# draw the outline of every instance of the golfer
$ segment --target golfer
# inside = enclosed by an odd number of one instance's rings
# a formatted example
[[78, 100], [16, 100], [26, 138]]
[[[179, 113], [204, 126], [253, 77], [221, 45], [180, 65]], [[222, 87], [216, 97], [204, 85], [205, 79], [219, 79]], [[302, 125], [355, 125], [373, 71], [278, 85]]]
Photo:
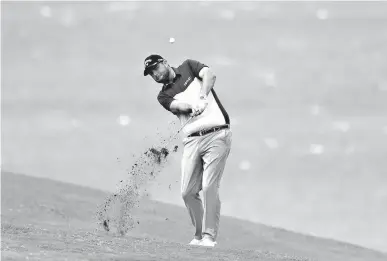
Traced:
[[[182, 126], [186, 124], [182, 131], [184, 137], [183, 142], [181, 193], [193, 224], [196, 229], [194, 237], [189, 244], [210, 247], [215, 247], [219, 225], [221, 203], [219, 197], [219, 186], [231, 146], [232, 136], [229, 117], [213, 88], [215, 83], [216, 77], [209, 67], [195, 60], [187, 59], [178, 68], [171, 67], [165, 59], [159, 55], [153, 54], [144, 59], [144, 76], [150, 75], [157, 82], [163, 85], [157, 97], [159, 102], [164, 108], [177, 116], [180, 120]], [[203, 203], [199, 194], [203, 190]]]

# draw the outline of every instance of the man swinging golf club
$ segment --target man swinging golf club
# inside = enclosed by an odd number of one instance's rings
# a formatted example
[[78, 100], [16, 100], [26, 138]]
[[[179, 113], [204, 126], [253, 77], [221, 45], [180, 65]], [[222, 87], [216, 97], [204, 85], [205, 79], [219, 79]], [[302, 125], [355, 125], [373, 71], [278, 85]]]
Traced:
[[[171, 67], [165, 59], [159, 55], [153, 54], [144, 59], [144, 76], [150, 75], [157, 83], [163, 84], [162, 88], [157, 97], [159, 102], [164, 108], [177, 116], [180, 120], [184, 137], [183, 141], [184, 147], [182, 161], [182, 177], [181, 188], [182, 196], [196, 231], [193, 240], [188, 244], [209, 247], [215, 247], [219, 227], [220, 211], [221, 204], [218, 193], [220, 182], [230, 150], [232, 137], [229, 117], [213, 88], [216, 78], [211, 69], [207, 66], [195, 60], [187, 59], [178, 68]], [[203, 203], [198, 193], [203, 190]]]

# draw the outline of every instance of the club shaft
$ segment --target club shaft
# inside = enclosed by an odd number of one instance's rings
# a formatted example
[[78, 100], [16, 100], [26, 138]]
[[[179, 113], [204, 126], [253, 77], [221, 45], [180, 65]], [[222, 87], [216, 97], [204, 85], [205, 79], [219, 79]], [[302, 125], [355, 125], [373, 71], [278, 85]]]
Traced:
[[177, 132], [166, 144], [164, 147], [167, 147], [170, 143], [171, 141], [175, 139], [175, 138], [186, 125], [192, 120], [193, 116], [191, 116], [184, 124]]

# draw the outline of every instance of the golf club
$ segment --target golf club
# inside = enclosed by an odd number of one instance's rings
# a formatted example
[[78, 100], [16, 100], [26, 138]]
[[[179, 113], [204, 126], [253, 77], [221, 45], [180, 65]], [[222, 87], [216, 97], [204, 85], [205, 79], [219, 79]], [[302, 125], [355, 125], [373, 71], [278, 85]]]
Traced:
[[169, 145], [171, 141], [175, 139], [176, 137], [187, 124], [192, 120], [194, 116], [191, 116], [183, 125], [171, 139], [162, 147], [165, 148]]

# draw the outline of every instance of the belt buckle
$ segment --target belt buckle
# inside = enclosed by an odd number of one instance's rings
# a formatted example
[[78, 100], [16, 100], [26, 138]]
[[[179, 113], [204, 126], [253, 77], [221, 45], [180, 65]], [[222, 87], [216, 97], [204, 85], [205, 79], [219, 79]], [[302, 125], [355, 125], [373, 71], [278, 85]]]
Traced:
[[199, 136], [203, 136], [203, 130], [200, 130], [199, 132]]

